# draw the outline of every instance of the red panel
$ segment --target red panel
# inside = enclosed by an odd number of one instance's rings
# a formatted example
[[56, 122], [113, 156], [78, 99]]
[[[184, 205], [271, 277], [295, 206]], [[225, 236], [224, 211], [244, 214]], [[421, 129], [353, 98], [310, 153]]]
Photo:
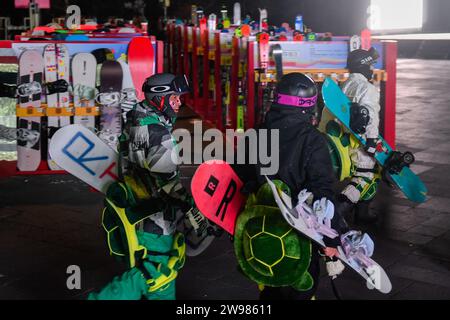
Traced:
[[3, 40], [1, 41], [0, 42], [0, 48], [5, 48], [9, 49], [12, 48], [12, 44], [13, 42], [9, 40]]
[[193, 93], [193, 99], [194, 103], [193, 108], [196, 113], [198, 113], [199, 101], [199, 87], [198, 78], [199, 74], [198, 69], [198, 54], [197, 56], [198, 50], [198, 45], [199, 39], [197, 39], [197, 28], [193, 26], [192, 31], [193, 38], [192, 57], [192, 71]]
[[208, 29], [205, 29], [201, 35], [203, 44], [203, 95], [202, 104], [201, 108], [202, 112], [207, 119], [210, 119], [210, 113], [208, 99], [209, 101], [209, 34]]
[[168, 56], [167, 54], [168, 68], [169, 72], [174, 73], [175, 73], [175, 68], [176, 62], [174, 54], [174, 26], [175, 25], [171, 24], [168, 27], [168, 37], [169, 41], [168, 42]]
[[383, 41], [384, 45], [384, 51], [385, 55], [384, 57], [385, 69], [387, 73], [387, 81], [381, 83], [382, 91], [382, 108], [384, 116], [384, 120], [382, 125], [383, 131], [383, 136], [390, 146], [395, 149], [396, 135], [396, 92], [397, 78], [396, 74], [398, 49], [396, 41]]
[[237, 37], [233, 37], [232, 44], [232, 60], [231, 73], [230, 96], [230, 108], [229, 112], [231, 119], [231, 125], [234, 130], [237, 126], [237, 107], [238, 91], [237, 93], [238, 85], [237, 87], [238, 82], [239, 62], [239, 40]]
[[[30, 0], [15, 0], [15, 8], [28, 8], [29, 6]], [[35, 0], [35, 1], [38, 5], [40, 9], [50, 9], [50, 0]]]
[[183, 63], [183, 56], [181, 53], [183, 44], [182, 41], [182, 30], [180, 26], [176, 28], [177, 36], [177, 55], [178, 53], [177, 62], [178, 60], [176, 71], [177, 69], [177, 74], [182, 74], [186, 72], [184, 72]]
[[[192, 71], [190, 67], [189, 66], [189, 53], [188, 32], [188, 26], [184, 26], [183, 39], [183, 52], [184, 50], [183, 59], [184, 59], [183, 63], [183, 67], [184, 73], [187, 77], [192, 83]], [[192, 100], [193, 95], [191, 93], [187, 95], [186, 96], [185, 100], [187, 105], [193, 107], [193, 103]]]
[[191, 78], [190, 73], [191, 71], [189, 67], [189, 60], [188, 55], [189, 57], [188, 44], [188, 27], [186, 26], [184, 26], [183, 45], [183, 49], [184, 53], [183, 58], [184, 56], [183, 67], [184, 72], [188, 78]]
[[247, 128], [255, 128], [255, 88], [254, 53], [254, 42], [249, 41], [248, 46], [247, 69], [247, 110], [246, 112]]
[[159, 73], [163, 73], [164, 71], [164, 42], [162, 41], [157, 41], [157, 52], [158, 56], [157, 57], [157, 61], [156, 72]]
[[216, 92], [215, 100], [216, 122], [216, 126], [219, 130], [224, 131], [224, 125], [223, 127], [224, 120], [222, 116], [222, 97], [221, 74], [221, 58], [220, 37], [220, 33], [215, 33], [215, 90], [215, 94]]

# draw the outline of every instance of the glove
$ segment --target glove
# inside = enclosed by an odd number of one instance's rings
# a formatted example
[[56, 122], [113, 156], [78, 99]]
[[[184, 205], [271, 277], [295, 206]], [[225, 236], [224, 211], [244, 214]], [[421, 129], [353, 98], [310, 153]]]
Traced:
[[378, 140], [379, 139], [372, 138], [368, 138], [366, 141], [366, 146], [365, 144], [364, 149], [370, 156], [374, 157], [377, 150]]
[[333, 261], [331, 260], [327, 262], [326, 263], [326, 268], [327, 272], [330, 277], [335, 278], [342, 273], [345, 268], [345, 267], [340, 260]]

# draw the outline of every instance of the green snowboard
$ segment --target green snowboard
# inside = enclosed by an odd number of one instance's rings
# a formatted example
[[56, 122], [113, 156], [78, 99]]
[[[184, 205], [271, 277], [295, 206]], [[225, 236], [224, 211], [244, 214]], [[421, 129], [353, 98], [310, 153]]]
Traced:
[[[393, 150], [381, 136], [379, 136], [379, 143], [375, 155], [375, 159], [383, 168], [386, 177], [401, 189], [407, 198], [415, 202], [421, 203], [426, 200], [427, 188], [421, 180], [408, 166], [415, 160], [413, 156], [409, 151], [402, 154]], [[350, 110], [351, 102], [342, 91], [338, 85], [330, 78], [326, 78], [322, 88], [322, 94], [325, 105], [332, 114], [360, 141], [362, 145], [366, 144], [365, 139], [359, 134], [352, 131], [350, 127]]]

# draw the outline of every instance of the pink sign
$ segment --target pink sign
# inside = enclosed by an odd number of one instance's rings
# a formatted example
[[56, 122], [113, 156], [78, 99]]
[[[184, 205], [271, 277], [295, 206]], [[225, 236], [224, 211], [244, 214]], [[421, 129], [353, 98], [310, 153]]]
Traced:
[[[29, 6], [30, 0], [15, 0], [15, 8], [28, 8]], [[50, 0], [35, 0], [38, 5], [40, 9], [50, 9]]]

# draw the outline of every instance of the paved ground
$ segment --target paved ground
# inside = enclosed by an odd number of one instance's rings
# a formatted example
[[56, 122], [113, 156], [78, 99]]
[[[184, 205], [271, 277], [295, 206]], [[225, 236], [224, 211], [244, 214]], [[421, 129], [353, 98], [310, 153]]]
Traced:
[[[398, 81], [397, 142], [402, 150], [409, 149], [416, 153], [417, 161], [413, 169], [418, 172], [429, 188], [429, 201], [420, 205], [409, 202], [400, 192], [382, 187], [373, 207], [383, 218], [377, 225], [364, 227], [376, 241], [375, 258], [385, 267], [393, 282], [393, 291], [387, 296], [366, 289], [359, 277], [347, 270], [335, 281], [344, 299], [450, 299], [450, 199], [448, 182], [450, 178], [450, 116], [448, 91], [450, 87], [450, 61], [399, 60]], [[67, 176], [15, 177], [0, 181], [0, 299], [84, 299], [87, 293], [101, 286], [124, 269], [108, 256], [100, 223], [101, 195], [89, 191], [86, 186], [73, 177]], [[215, 241], [202, 256], [188, 260], [178, 280], [178, 299], [257, 299], [257, 287], [238, 273], [231, 242], [224, 237]], [[66, 287], [66, 268], [70, 265], [79, 265], [82, 271], [82, 290], [69, 291]], [[318, 293], [318, 299], [334, 299], [328, 278], [323, 276]], [[188, 176], [192, 174], [192, 168], [184, 168], [184, 182], [188, 184]]]

